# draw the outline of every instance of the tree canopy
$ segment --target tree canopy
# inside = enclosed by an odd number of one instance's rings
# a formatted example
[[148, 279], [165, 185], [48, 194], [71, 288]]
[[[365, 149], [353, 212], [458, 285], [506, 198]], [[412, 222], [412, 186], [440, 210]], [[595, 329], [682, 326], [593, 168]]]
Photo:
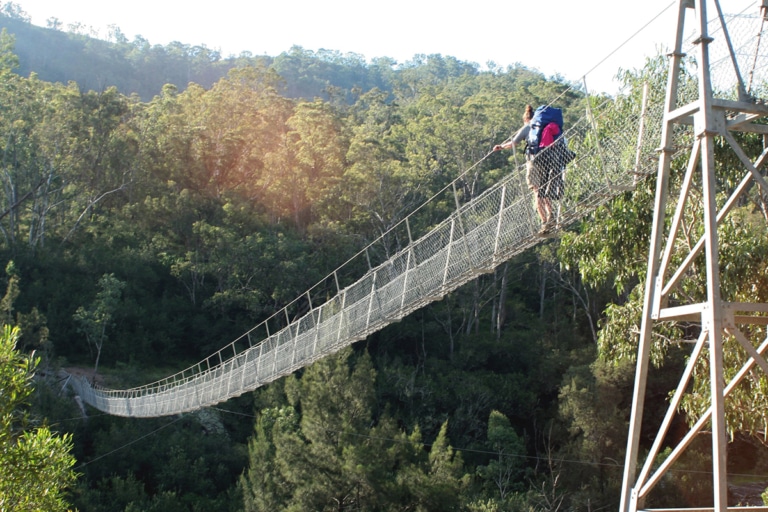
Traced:
[[[207, 48], [130, 42], [116, 28], [109, 43], [51, 27], [42, 33], [17, 15], [0, 17], [7, 29], [0, 37], [0, 244], [7, 288], [0, 309], [18, 351], [37, 351], [42, 371], [30, 404], [64, 434], [40, 429], [43, 439], [58, 439], [57, 450], [71, 449], [82, 473], [72, 488], [71, 505], [88, 511], [303, 510], [517, 510], [600, 509], [616, 507], [632, 386], [633, 332], [639, 318], [653, 200], [653, 178], [643, 182], [562, 235], [526, 252], [337, 355], [226, 404], [173, 418], [145, 420], [105, 417], [79, 407], [57, 379], [59, 370], [86, 371], [98, 384], [127, 389], [173, 373], [206, 356], [287, 305], [302, 313], [294, 301], [336, 269], [480, 160], [463, 182], [462, 198], [473, 198], [513, 169], [510, 159], [485, 153], [517, 128], [525, 104], [544, 104], [557, 97], [569, 122], [597, 105], [576, 88], [523, 66], [486, 70], [450, 57], [424, 55], [399, 65], [386, 58], [366, 64], [360, 55], [292, 49], [280, 56], [223, 58]], [[765, 200], [753, 190], [722, 228], [730, 299], [765, 296]], [[742, 473], [759, 472], [767, 460], [760, 438], [765, 379], [755, 379], [728, 413], [736, 451], [749, 454], [736, 464]], [[618, 117], [638, 110], [641, 82], [650, 82], [656, 100], [665, 84], [663, 60], [651, 59], [644, 69], [623, 73], [629, 93], [616, 98]], [[685, 358], [681, 348], [696, 332], [689, 326], [669, 325], [660, 330], [653, 361], [661, 368], [676, 368]], [[68, 75], [44, 75], [24, 31], [58, 45]], [[663, 492], [699, 504], [702, 481], [688, 474], [666, 483]], [[662, 370], [651, 377], [651, 412], [664, 406], [672, 384]], [[408, 229], [425, 232], [456, 204], [435, 202]], [[404, 246], [409, 234], [396, 231], [370, 250], [373, 258]], [[27, 385], [33, 361], [15, 351], [9, 360]], [[680, 422], [694, 417], [702, 405], [693, 399], [680, 412]], [[760, 137], [746, 134], [742, 141], [751, 153], [763, 151]], [[68, 479], [72, 460], [62, 456], [56, 463]], [[680, 292], [695, 297], [702, 292], [692, 280]], [[737, 177], [726, 168], [721, 178], [727, 188]], [[693, 469], [705, 459], [696, 455], [682, 464]], [[679, 188], [679, 161], [671, 186]], [[73, 479], [56, 481], [65, 489]]]

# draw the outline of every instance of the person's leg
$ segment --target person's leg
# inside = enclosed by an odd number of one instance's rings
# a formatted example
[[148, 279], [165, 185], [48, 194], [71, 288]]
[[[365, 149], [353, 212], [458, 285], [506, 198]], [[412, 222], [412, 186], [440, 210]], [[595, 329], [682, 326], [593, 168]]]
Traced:
[[545, 223], [550, 224], [553, 219], [553, 210], [551, 201], [549, 197], [545, 195], [542, 199], [543, 208], [545, 212]]
[[547, 191], [548, 173], [548, 169], [539, 165], [535, 162], [529, 162], [528, 174], [527, 175], [529, 179], [528, 184], [533, 191], [536, 203], [536, 209], [541, 221], [541, 228], [540, 232], [546, 232], [549, 228], [549, 223], [551, 216], [551, 203], [548, 197]]
[[537, 211], [541, 221], [541, 225], [538, 234], [543, 235], [549, 232], [553, 227], [551, 205], [550, 199], [546, 197], [543, 190], [539, 189], [539, 190], [536, 196], [536, 203]]
[[540, 193], [540, 189], [534, 189], [536, 200], [536, 208], [542, 224], [545, 224], [548, 218], [547, 211], [545, 203], [545, 199]]

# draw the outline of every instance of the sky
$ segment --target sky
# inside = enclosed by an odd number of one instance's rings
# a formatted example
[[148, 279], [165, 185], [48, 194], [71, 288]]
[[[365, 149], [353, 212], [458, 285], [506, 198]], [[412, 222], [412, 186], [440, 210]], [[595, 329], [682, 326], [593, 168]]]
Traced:
[[[418, 54], [439, 54], [478, 64], [483, 68], [490, 62], [502, 67], [519, 64], [540, 71], [549, 77], [558, 75], [572, 82], [585, 83], [589, 91], [614, 93], [618, 86], [613, 80], [619, 69], [640, 69], [646, 59], [666, 50], [673, 44], [677, 13], [677, 0], [539, 0], [495, 2], [488, 0], [441, 2], [426, 0], [390, 0], [386, 2], [361, 2], [354, 0], [293, 1], [221, 0], [198, 2], [187, 0], [133, 0], [129, 2], [105, 2], [101, 0], [12, 0], [26, 12], [33, 24], [45, 27], [49, 18], [57, 18], [65, 31], [70, 24], [79, 23], [98, 32], [100, 38], [107, 39], [108, 27], [114, 24], [131, 41], [139, 35], [153, 44], [165, 45], [174, 41], [193, 46], [202, 45], [219, 52], [225, 57], [247, 51], [254, 55], [276, 56], [295, 45], [314, 52], [321, 49], [359, 54], [368, 61], [377, 57], [389, 57], [402, 64]], [[719, 0], [724, 12], [758, 14], [758, 0]], [[710, 0], [707, 13], [716, 12]]]

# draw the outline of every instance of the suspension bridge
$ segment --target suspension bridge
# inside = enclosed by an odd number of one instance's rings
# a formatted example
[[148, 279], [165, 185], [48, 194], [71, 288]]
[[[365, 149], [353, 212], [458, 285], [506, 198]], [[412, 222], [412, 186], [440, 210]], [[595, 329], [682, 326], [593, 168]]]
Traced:
[[[120, 416], [151, 417], [177, 414], [223, 402], [289, 374], [370, 335], [414, 311], [441, 298], [481, 274], [491, 272], [497, 265], [543, 241], [531, 191], [526, 184], [524, 162], [519, 161], [505, 178], [466, 204], [461, 204], [458, 192], [468, 170], [429, 202], [448, 201], [456, 206], [443, 221], [416, 240], [411, 231], [416, 210], [397, 226], [407, 232], [408, 245], [378, 265], [372, 266], [350, 286], [339, 286], [340, 275], [348, 268], [360, 268], [352, 259], [329, 276], [338, 287], [336, 294], [324, 303], [311, 308], [313, 290], [309, 290], [296, 301], [273, 316], [272, 324], [283, 321], [284, 327], [271, 333], [269, 319], [197, 364], [157, 382], [125, 390], [114, 390], [95, 386], [85, 378], [72, 378], [72, 386], [83, 401], [104, 412]], [[578, 156], [566, 167], [564, 196], [559, 203], [557, 231], [570, 226], [656, 171], [663, 107], [660, 96], [647, 95], [644, 103], [626, 98], [609, 98], [586, 109], [582, 118], [564, 129], [569, 148]], [[764, 84], [768, 51], [756, 53], [756, 39], [763, 33], [761, 16], [739, 15], [730, 20], [742, 36], [733, 47], [743, 68], [749, 70], [753, 84]], [[719, 58], [713, 59], [711, 70], [731, 67], [729, 44], [721, 39]], [[724, 71], [720, 90], [732, 96], [736, 85], [729, 68]], [[293, 320], [291, 307], [302, 302], [310, 305], [308, 312]], [[371, 258], [366, 249], [355, 258]], [[393, 229], [382, 237], [393, 236]]]
[[[655, 321], [696, 318], [700, 314], [703, 333], [691, 358], [695, 360], [708, 342], [717, 373], [712, 376], [712, 407], [700, 423], [712, 420], [715, 493], [715, 510], [726, 510], [724, 436], [722, 400], [736, 384], [722, 385], [723, 375], [719, 329], [734, 333], [734, 322], [764, 324], [764, 316], [734, 315], [735, 310], [761, 315], [768, 314], [768, 304], [722, 304], [718, 289], [716, 226], [753, 182], [768, 196], [768, 184], [759, 170], [768, 158], [768, 149], [753, 162], [740, 147], [731, 132], [753, 132], [767, 138], [768, 58], [767, 44], [768, 0], [759, 1], [753, 12], [723, 14], [717, 1], [711, 17], [707, 13], [705, 0], [679, 0], [678, 27], [666, 84], [611, 97], [592, 97], [584, 90], [584, 113], [564, 130], [569, 148], [577, 154], [565, 172], [565, 193], [558, 206], [557, 231], [568, 227], [651, 176], [657, 177], [657, 195], [649, 270], [620, 512], [641, 510], [646, 495], [661, 477], [650, 470], [655, 457], [650, 455], [635, 482], [651, 327]], [[286, 376], [380, 330], [444, 296], [543, 240], [532, 194], [526, 183], [524, 162], [517, 160], [505, 178], [470, 200], [461, 190], [469, 175], [490, 153], [387, 233], [281, 311], [204, 360], [176, 374], [144, 386], [120, 390], [101, 388], [82, 378], [72, 378], [71, 385], [83, 401], [104, 412], [127, 417], [154, 417], [177, 414], [217, 404]], [[685, 202], [690, 198], [694, 170], [703, 168], [700, 183], [706, 201], [703, 235], [665, 286], [664, 282]], [[728, 201], [717, 212], [712, 141], [716, 136], [726, 140], [746, 169], [745, 178], [730, 194]], [[708, 303], [668, 308], [667, 298], [700, 252], [706, 251]], [[691, 154], [675, 217], [665, 223], [668, 175], [674, 158]], [[758, 348], [736, 332], [750, 358], [736, 375], [740, 379], [757, 364], [768, 374], [768, 365], [762, 356], [768, 341]], [[657, 452], [692, 371], [687, 369], [654, 445]], [[434, 215], [438, 205], [453, 205], [438, 222], [423, 222], [418, 215]], [[684, 21], [689, 10], [699, 15], [695, 29], [686, 38]], [[662, 250], [662, 233], [668, 224], [671, 242]], [[375, 250], [391, 246], [393, 240], [403, 241], [395, 251]], [[418, 233], [420, 225], [434, 226]]]
[[[222, 402], [287, 375], [374, 333], [414, 311], [441, 298], [481, 274], [490, 272], [499, 264], [541, 242], [539, 218], [535, 210], [532, 193], [525, 181], [525, 169], [523, 164], [471, 202], [460, 204], [461, 177], [431, 201], [445, 200], [456, 206], [439, 224], [419, 238], [410, 240], [406, 246], [377, 265], [373, 265], [351, 285], [339, 286], [334, 296], [321, 305], [309, 307], [317, 293], [311, 289], [297, 300], [307, 312], [297, 319], [290, 305], [270, 322], [265, 322], [192, 367], [152, 384], [125, 390], [112, 390], [93, 386], [86, 378], [73, 378], [72, 383], [77, 394], [87, 403], [102, 411], [119, 416], [150, 417], [178, 414]], [[618, 112], [602, 108], [594, 117], [585, 117], [565, 131], [570, 147], [578, 156], [567, 167], [565, 194], [559, 205], [559, 230], [582, 218], [617, 194], [630, 189], [642, 178], [653, 173], [661, 114], [658, 102], [646, 111], [628, 111], [617, 120]], [[328, 278], [338, 283], [347, 267], [362, 267], [352, 260]], [[415, 213], [399, 225], [412, 233]], [[369, 249], [356, 257], [371, 258], [373, 251]], [[598, 131], [611, 131], [611, 138], [599, 137]], [[279, 319], [284, 327], [270, 332]]]

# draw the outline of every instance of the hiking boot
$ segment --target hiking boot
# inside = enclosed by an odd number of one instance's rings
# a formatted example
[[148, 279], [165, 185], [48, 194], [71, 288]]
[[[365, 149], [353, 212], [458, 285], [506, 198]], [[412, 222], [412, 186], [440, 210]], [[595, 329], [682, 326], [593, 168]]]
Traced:
[[544, 236], [548, 234], [557, 227], [554, 219], [550, 218], [550, 219], [543, 223], [540, 228], [538, 232], [538, 236]]

